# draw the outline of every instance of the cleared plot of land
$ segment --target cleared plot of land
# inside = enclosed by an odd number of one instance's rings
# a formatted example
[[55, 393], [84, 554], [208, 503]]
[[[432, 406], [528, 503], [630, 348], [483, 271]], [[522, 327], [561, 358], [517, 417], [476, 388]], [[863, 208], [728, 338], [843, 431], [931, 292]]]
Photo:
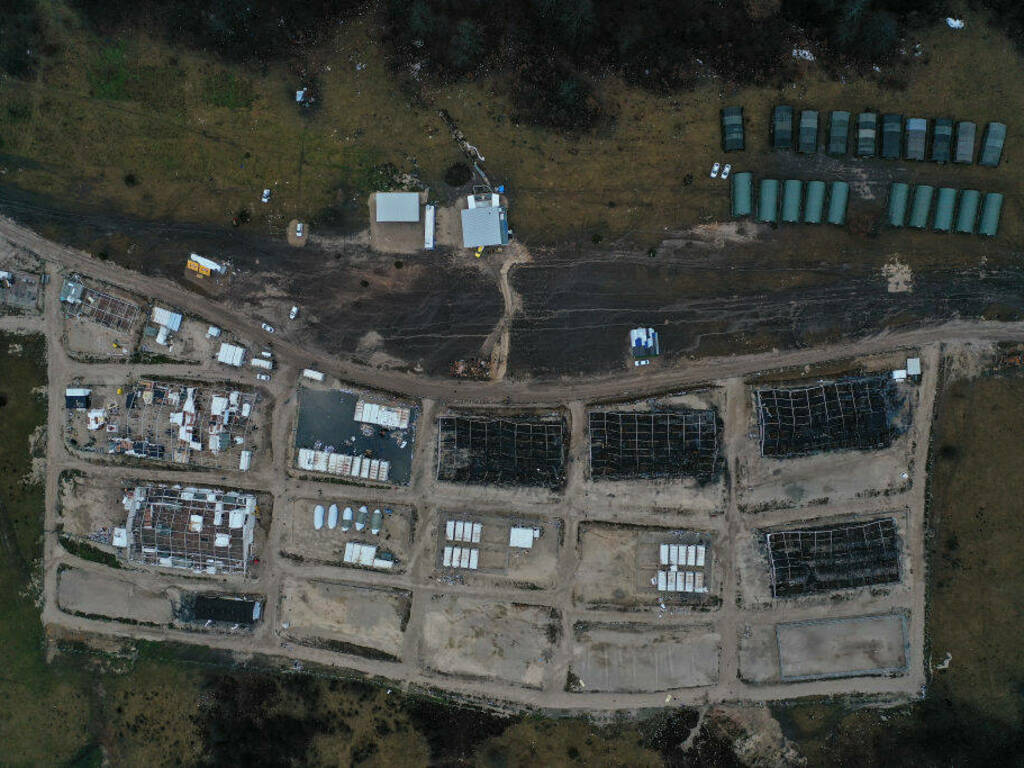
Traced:
[[154, 624], [169, 624], [173, 617], [173, 605], [166, 595], [150, 591], [114, 576], [101, 575], [78, 569], [64, 570], [59, 576], [58, 589], [58, 607], [67, 613], [106, 617], [111, 619]]
[[655, 411], [590, 411], [589, 422], [591, 473], [595, 479], [620, 479], [693, 477], [704, 482], [716, 478], [722, 467], [721, 444], [721, 424], [715, 409], [660, 409]]
[[[337, 566], [345, 565], [344, 556], [347, 543], [354, 542], [378, 547], [377, 557], [387, 554], [393, 555], [395, 562], [390, 572], [403, 572], [410, 551], [415, 523], [415, 510], [410, 507], [341, 498], [299, 499], [290, 506], [290, 518], [286, 521], [282, 545], [286, 553], [305, 562]], [[370, 515], [376, 508], [382, 511], [381, 531], [376, 535], [372, 534], [370, 519], [361, 531], [357, 531], [353, 523], [348, 531], [342, 531], [342, 516], [346, 507], [351, 507], [354, 517], [361, 506], [366, 506]], [[326, 519], [331, 504], [336, 504], [339, 511], [339, 521], [336, 528], [330, 529], [326, 520], [320, 530], [315, 529], [314, 510], [317, 505], [324, 506]]]
[[[543, 588], [553, 586], [557, 568], [561, 521], [548, 519], [543, 521], [519, 516], [465, 512], [440, 511], [438, 521], [438, 542], [435, 563], [437, 569], [456, 573], [466, 583], [473, 583], [477, 574], [505, 577], [509, 582], [529, 584]], [[456, 548], [469, 551], [473, 567], [467, 568], [454, 558]]]
[[801, 387], [764, 389], [756, 391], [757, 408], [762, 455], [776, 457], [800, 456], [819, 451], [851, 449], [876, 449], [888, 447], [904, 427], [897, 421], [905, 401], [891, 377], [883, 375]]
[[289, 625], [284, 633], [297, 642], [323, 646], [333, 650], [359, 653], [368, 651], [375, 657], [383, 655], [396, 659], [400, 658], [404, 628], [410, 610], [411, 596], [408, 592], [386, 589], [353, 586], [322, 581], [287, 579], [282, 586], [281, 601], [281, 621]]
[[780, 676], [785, 681], [790, 681], [870, 675], [902, 674], [908, 666], [908, 645], [905, 616], [896, 614], [817, 620], [777, 625], [776, 631], [779, 649]]
[[561, 416], [554, 415], [541, 417], [524, 415], [501, 417], [463, 414], [439, 417], [438, 422], [437, 479], [445, 481], [476, 484], [540, 486], [554, 488], [561, 488], [566, 482], [565, 468], [568, 437], [565, 421]]
[[[580, 526], [579, 543], [580, 560], [573, 594], [574, 602], [597, 608], [641, 610], [663, 603], [667, 605], [697, 604], [710, 605], [717, 602], [712, 541], [708, 535], [700, 532], [624, 525], [586, 524]], [[704, 548], [701, 564], [687, 559], [691, 552], [695, 557], [698, 544]]]
[[899, 581], [900, 576], [899, 557], [899, 542], [895, 521], [889, 517], [864, 523], [854, 523], [768, 532], [766, 537], [772, 586], [774, 597], [784, 597]]
[[676, 627], [675, 626], [610, 625], [577, 625], [575, 629], [576, 639], [573, 650], [573, 672], [585, 685], [578, 690], [585, 692], [649, 692], [710, 685], [718, 682], [720, 638], [710, 624]]
[[61, 475], [60, 481], [59, 512], [64, 531], [71, 535], [89, 537], [107, 544], [111, 542], [113, 527], [124, 525], [125, 513], [122, 501], [124, 490], [121, 480], [106, 473], [91, 473], [85, 474], [66, 472]]
[[533, 688], [541, 688], [546, 667], [560, 630], [558, 614], [551, 608], [480, 599], [439, 596], [432, 599], [426, 610], [421, 651], [423, 664], [442, 674], [501, 680], [508, 683]]

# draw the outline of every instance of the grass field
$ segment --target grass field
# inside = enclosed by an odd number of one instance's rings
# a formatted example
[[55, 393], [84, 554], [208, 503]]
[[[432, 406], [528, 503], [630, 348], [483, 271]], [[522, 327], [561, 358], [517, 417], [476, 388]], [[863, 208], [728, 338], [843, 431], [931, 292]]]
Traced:
[[852, 709], [845, 705], [816, 702], [775, 709], [787, 735], [796, 741], [813, 766], [871, 766], [875, 765], [970, 766], [1021, 765], [1024, 753], [1024, 657], [1019, 651], [1024, 624], [1018, 601], [1024, 577], [1024, 525], [1017, 501], [1024, 492], [1024, 481], [1017, 470], [1024, 458], [1019, 436], [1024, 428], [1024, 377], [1013, 375], [952, 382], [941, 395], [932, 449], [933, 475], [931, 482], [927, 633], [931, 665], [940, 666], [949, 658], [948, 669], [934, 669], [925, 700], [899, 710]]
[[[983, 123], [998, 119], [1009, 123], [1005, 164], [999, 169], [921, 164], [900, 177], [1007, 193], [1002, 243], [1019, 245], [1022, 180], [1013, 175], [1014, 155], [1024, 129], [1014, 118], [1024, 99], [1019, 57], [1005, 37], [972, 12], [966, 29], [956, 33], [940, 24], [906, 42], [921, 53], [870, 77], [830, 77], [816, 64], [803, 62], [797, 83], [779, 88], [734, 88], [718, 79], [698, 78], [695, 89], [661, 96], [631, 87], [609, 74], [597, 86], [607, 117], [589, 134], [560, 133], [515, 123], [502, 79], [485, 76], [444, 86], [429, 85], [393, 72], [385, 59], [372, 13], [340, 27], [333, 42], [308, 52], [305, 63], [316, 75], [323, 99], [307, 113], [293, 101], [299, 79], [284, 62], [259, 70], [227, 65], [210, 56], [170, 46], [141, 32], [100, 40], [60, 1], [48, 5], [48, 37], [58, 42], [34, 83], [5, 80], [0, 87], [0, 138], [6, 182], [49, 196], [73, 209], [84, 204], [141, 217], [227, 225], [239, 208], [250, 207], [256, 226], [278, 234], [292, 217], [336, 223], [343, 207], [356, 217], [343, 223], [357, 226], [365, 220], [364, 195], [390, 179], [388, 167], [415, 174], [444, 197], [443, 171], [460, 157], [435, 111], [444, 107], [484, 155], [491, 179], [509, 184], [513, 226], [529, 242], [629, 238], [653, 245], [670, 228], [728, 218], [728, 184], [706, 178], [712, 160], [731, 160], [736, 169], [764, 174], [857, 179], [873, 169], [888, 174], [895, 164], [879, 162], [820, 166], [769, 153], [768, 118], [772, 104], [783, 102], [800, 108], [897, 111], [907, 116], [951, 116]], [[719, 108], [730, 103], [745, 107], [748, 150], [726, 158], [720, 150]], [[940, 248], [959, 250], [969, 239], [903, 232], [898, 242], [912, 260]], [[270, 206], [258, 205], [259, 192], [267, 185], [276, 191]], [[883, 200], [863, 201], [871, 215], [881, 212]], [[819, 244], [826, 258], [831, 238]]]

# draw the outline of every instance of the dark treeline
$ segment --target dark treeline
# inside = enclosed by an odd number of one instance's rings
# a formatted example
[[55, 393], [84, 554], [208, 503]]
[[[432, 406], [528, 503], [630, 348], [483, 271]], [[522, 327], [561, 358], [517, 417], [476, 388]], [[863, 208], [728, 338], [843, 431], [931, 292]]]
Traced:
[[[588, 127], [602, 112], [593, 85], [593, 76], [613, 70], [632, 83], [661, 91], [688, 87], [702, 74], [715, 74], [738, 84], [774, 82], [787, 78], [792, 61], [790, 50], [811, 40], [828, 66], [864, 67], [894, 58], [906, 31], [918, 24], [935, 23], [946, 11], [939, 0], [586, 0], [382, 0], [383, 43], [398, 66], [417, 64], [427, 76], [444, 81], [487, 71], [506, 75], [517, 119], [557, 127]], [[114, 34], [127, 27], [142, 27], [178, 43], [211, 51], [231, 61], [258, 62], [298, 55], [328, 36], [341, 20], [372, 7], [354, 0], [68, 0], [100, 35]], [[0, 0], [0, 66], [15, 78], [32, 76], [45, 43], [35, 0]], [[1024, 40], [1024, 4], [1018, 0], [976, 0], [994, 11], [1002, 27], [1018, 41]]]

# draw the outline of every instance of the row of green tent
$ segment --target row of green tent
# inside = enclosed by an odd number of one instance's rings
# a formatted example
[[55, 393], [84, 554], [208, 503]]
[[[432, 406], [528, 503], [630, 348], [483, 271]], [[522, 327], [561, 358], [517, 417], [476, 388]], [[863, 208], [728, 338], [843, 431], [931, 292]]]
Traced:
[[[981, 193], [976, 190], [964, 190], [959, 192], [959, 207], [957, 203], [958, 190], [946, 187], [940, 188], [937, 194], [935, 188], [929, 185], [917, 185], [911, 200], [910, 187], [905, 183], [892, 183], [890, 190], [887, 215], [890, 226], [897, 228], [907, 226], [918, 229], [926, 229], [934, 197], [935, 205], [932, 229], [938, 232], [948, 232], [952, 230], [958, 233], [971, 234], [977, 233], [992, 237], [997, 235], [1003, 200], [1003, 194], [987, 192], [982, 203]], [[909, 220], [907, 215], [909, 203]]]
[[[828, 192], [828, 202], [826, 210], [826, 183], [822, 181], [778, 180], [765, 178], [759, 182], [756, 221], [775, 224], [780, 220], [785, 223], [801, 223], [820, 224], [825, 219], [828, 223], [840, 226], [845, 224], [850, 185], [842, 181], [833, 181]], [[747, 171], [732, 175], [732, 216], [738, 217], [753, 215], [753, 175]]]
[[[924, 161], [927, 155], [928, 121], [922, 118], [910, 118], [905, 121], [902, 115], [889, 113], [881, 116], [881, 143], [879, 148], [879, 116], [872, 112], [864, 112], [857, 116], [854, 152], [857, 157], [874, 157], [878, 152], [882, 158]], [[818, 148], [819, 113], [814, 110], [801, 110], [798, 124], [794, 123], [795, 113], [793, 107], [781, 105], [774, 107], [771, 126], [773, 148], [779, 150], [793, 149], [795, 124], [796, 151], [803, 153], [816, 153]], [[934, 162], [974, 163], [976, 130], [976, 123], [964, 121], [956, 123], [956, 140], [954, 144], [954, 121], [944, 117], [933, 121], [931, 152], [929, 159]], [[845, 156], [849, 148], [851, 113], [846, 111], [831, 111], [829, 115], [826, 153], [835, 156]], [[1004, 123], [990, 122], [986, 128], [978, 160], [979, 165], [994, 167], [1000, 162], [1007, 129]], [[742, 143], [742, 112], [740, 112], [740, 134]]]

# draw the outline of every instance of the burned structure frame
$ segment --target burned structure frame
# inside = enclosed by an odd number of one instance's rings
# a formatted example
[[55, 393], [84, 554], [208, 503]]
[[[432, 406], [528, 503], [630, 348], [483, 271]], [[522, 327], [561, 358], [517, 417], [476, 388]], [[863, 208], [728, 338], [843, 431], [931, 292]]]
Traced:
[[130, 330], [140, 316], [141, 310], [136, 304], [89, 287], [85, 286], [80, 302], [72, 304], [65, 303], [65, 312], [67, 317], [87, 319], [100, 325], [118, 331], [126, 332]]
[[693, 477], [702, 482], [713, 480], [720, 474], [723, 465], [720, 446], [722, 427], [716, 411], [680, 408], [651, 411], [590, 411], [589, 418], [591, 473], [595, 479], [620, 479]]
[[769, 531], [765, 535], [773, 597], [782, 598], [900, 581], [900, 543], [895, 521], [890, 517], [876, 520], [789, 530]]
[[762, 389], [756, 391], [756, 406], [759, 426], [761, 455], [781, 458], [805, 455], [817, 452], [850, 449], [879, 449], [888, 447], [904, 428], [898, 419], [904, 400], [894, 381], [886, 374], [797, 387]]
[[564, 418], [558, 415], [494, 417], [475, 415], [457, 414], [438, 417], [437, 479], [442, 481], [477, 484], [537, 486], [556, 488], [564, 486], [566, 479], [566, 426]]

